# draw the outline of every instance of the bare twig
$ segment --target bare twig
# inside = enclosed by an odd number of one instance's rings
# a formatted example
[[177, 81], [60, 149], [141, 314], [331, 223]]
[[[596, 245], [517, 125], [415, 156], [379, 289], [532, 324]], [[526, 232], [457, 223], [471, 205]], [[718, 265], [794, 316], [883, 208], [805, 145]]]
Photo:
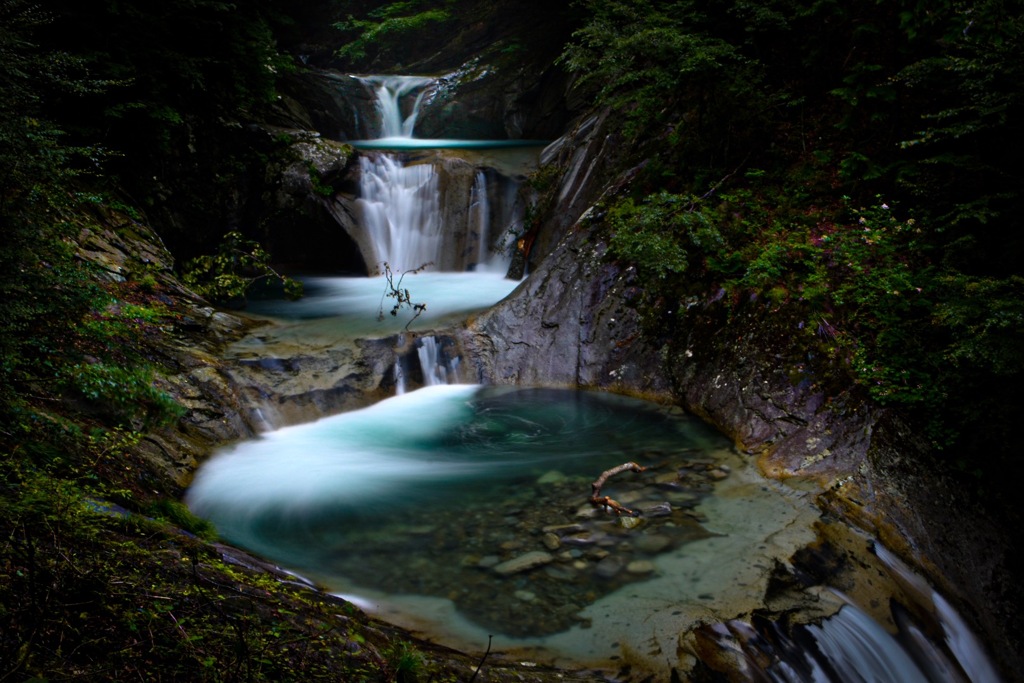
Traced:
[[406, 331], [413, 321], [420, 316], [426, 308], [426, 303], [413, 303], [408, 289], [403, 289], [401, 285], [406, 274], [419, 272], [430, 266], [432, 262], [425, 263], [414, 269], [402, 272], [396, 284], [394, 280], [394, 275], [388, 262], [383, 262], [384, 272], [387, 283], [386, 289], [382, 295], [378, 318], [378, 322], [384, 319], [384, 297], [396, 298], [396, 302], [389, 313], [395, 317], [403, 306], [409, 306], [414, 312], [413, 317], [405, 324]]

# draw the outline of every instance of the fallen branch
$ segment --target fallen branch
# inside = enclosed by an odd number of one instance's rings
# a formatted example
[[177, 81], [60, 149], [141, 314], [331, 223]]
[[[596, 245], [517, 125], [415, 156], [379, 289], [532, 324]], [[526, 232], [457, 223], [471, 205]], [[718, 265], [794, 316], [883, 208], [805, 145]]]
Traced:
[[626, 471], [642, 472], [649, 469], [634, 462], [628, 462], [604, 471], [592, 484], [592, 492], [589, 501], [593, 506], [611, 509], [617, 515], [639, 516], [639, 512], [625, 507], [608, 496], [601, 496], [601, 489], [610, 477]]
[[470, 678], [469, 683], [473, 683], [477, 677], [481, 669], [491, 650], [491, 646], [493, 635], [489, 635], [487, 649], [483, 655], [472, 677]]

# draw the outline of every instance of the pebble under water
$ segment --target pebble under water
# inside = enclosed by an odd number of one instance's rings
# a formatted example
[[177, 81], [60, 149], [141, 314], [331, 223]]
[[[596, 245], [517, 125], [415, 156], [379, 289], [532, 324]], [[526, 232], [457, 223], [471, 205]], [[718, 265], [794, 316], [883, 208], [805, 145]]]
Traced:
[[[759, 595], [755, 568], [761, 554], [775, 555], [808, 540], [810, 532], [800, 531], [776, 548], [791, 520], [810, 506], [733, 472], [741, 463], [724, 438], [681, 412], [634, 399], [594, 392], [556, 389], [442, 385], [391, 398], [368, 408], [277, 431], [220, 453], [200, 469], [186, 499], [195, 512], [212, 520], [225, 538], [306, 575], [329, 587], [432, 632], [451, 631], [442, 640], [459, 645], [495, 634], [504, 643], [539, 647], [575, 661], [601, 658], [634, 638], [673, 638], [678, 624], [690, 623], [747, 591]], [[601, 492], [640, 514], [620, 516], [589, 503], [592, 482], [605, 470], [632, 460], [649, 469], [611, 476]]]

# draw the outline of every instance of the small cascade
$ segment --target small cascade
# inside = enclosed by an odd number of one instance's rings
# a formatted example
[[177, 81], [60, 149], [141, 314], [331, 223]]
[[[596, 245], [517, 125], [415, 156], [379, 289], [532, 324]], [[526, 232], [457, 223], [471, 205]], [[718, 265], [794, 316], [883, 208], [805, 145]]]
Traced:
[[432, 386], [459, 383], [457, 370], [459, 358], [455, 358], [448, 365], [444, 361], [444, 355], [439, 344], [434, 336], [426, 336], [421, 339], [417, 349], [419, 361], [423, 376], [423, 386]]
[[[424, 387], [454, 384], [460, 383], [458, 368], [460, 361], [459, 357], [449, 358], [435, 336], [423, 336], [415, 344], [416, 354], [399, 355], [394, 362], [393, 373], [397, 395], [405, 394], [410, 389], [409, 378], [417, 376], [412, 367], [417, 361], [419, 365], [419, 376]], [[403, 345], [405, 340], [404, 335], [399, 335], [398, 340], [399, 346]]]
[[[817, 646], [804, 651], [809, 670], [815, 672], [812, 680], [852, 682], [858, 681], [887, 680], [909, 683], [928, 683], [928, 679], [900, 643], [877, 622], [853, 604], [847, 604], [837, 614], [818, 625], [807, 625], [807, 631]], [[807, 679], [802, 675], [795, 678], [785, 676], [783, 680], [791, 680], [795, 683]]]
[[470, 200], [470, 228], [475, 231], [478, 236], [478, 251], [476, 267], [477, 270], [483, 269], [490, 260], [489, 246], [490, 242], [490, 204], [488, 198], [486, 176], [483, 170], [477, 170], [471, 191]]
[[896, 681], [911, 683], [1000, 683], [1001, 679], [981, 642], [956, 610], [916, 572], [878, 542], [873, 547], [882, 567], [875, 576], [895, 580], [901, 594], [892, 596], [884, 608], [881, 603], [860, 604], [834, 588], [819, 596], [821, 603], [837, 598], [841, 607], [831, 616], [804, 624], [772, 619], [735, 620], [706, 627], [703, 632], [727, 658], [732, 658], [749, 680], [769, 680], [779, 683], [863, 683], [869, 681]]
[[[381, 138], [412, 138], [416, 120], [427, 86], [435, 81], [429, 77], [412, 76], [373, 75], [358, 78], [362, 82], [374, 90], [376, 98], [376, 105], [381, 118]], [[413, 93], [417, 93], [412, 105], [403, 107], [403, 102], [407, 103], [408, 99]]]
[[360, 156], [361, 180], [361, 205], [365, 227], [377, 250], [372, 267], [382, 268], [381, 263], [387, 262], [393, 272], [413, 270], [427, 263], [437, 263], [442, 245], [439, 182], [439, 174], [432, 164], [405, 165], [396, 157], [384, 154]]
[[[864, 681], [897, 681], [909, 683], [999, 683], [999, 678], [980, 647], [966, 657], [928, 638], [924, 633], [928, 626], [917, 623], [903, 610], [896, 610], [897, 633], [893, 634], [856, 605], [848, 602], [834, 615], [816, 624], [796, 627], [791, 635], [776, 630], [765, 640], [752, 639], [751, 644], [774, 642], [778, 649], [752, 654], [748, 660], [752, 663], [764, 658], [774, 658], [778, 660], [764, 672], [775, 681], [789, 683], [812, 681], [824, 683], [860, 683]], [[741, 633], [740, 627], [734, 623], [729, 625], [734, 633]], [[725, 639], [729, 638], [727, 629], [719, 629]]]
[[[401, 395], [406, 393], [407, 389], [407, 383], [406, 378], [408, 374], [404, 365], [404, 358], [400, 355], [396, 357], [393, 369], [393, 377], [396, 389], [396, 395]], [[405, 342], [405, 335], [399, 334], [396, 341], [399, 347], [403, 346]]]

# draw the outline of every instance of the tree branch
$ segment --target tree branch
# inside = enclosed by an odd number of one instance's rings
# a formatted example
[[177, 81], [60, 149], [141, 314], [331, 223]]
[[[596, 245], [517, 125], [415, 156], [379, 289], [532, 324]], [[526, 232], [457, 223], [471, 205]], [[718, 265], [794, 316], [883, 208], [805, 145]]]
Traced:
[[592, 491], [589, 502], [596, 507], [609, 508], [617, 515], [639, 516], [639, 512], [625, 507], [608, 496], [601, 496], [601, 489], [610, 477], [626, 471], [642, 472], [649, 469], [634, 462], [628, 462], [604, 471], [591, 485]]

